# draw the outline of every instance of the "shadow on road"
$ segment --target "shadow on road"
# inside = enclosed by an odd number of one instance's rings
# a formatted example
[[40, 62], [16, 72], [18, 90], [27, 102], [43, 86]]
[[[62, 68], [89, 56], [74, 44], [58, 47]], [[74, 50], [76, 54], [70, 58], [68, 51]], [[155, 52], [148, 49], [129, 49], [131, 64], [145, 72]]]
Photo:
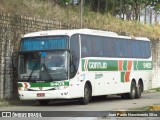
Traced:
[[[72, 100], [50, 100], [50, 103], [47, 105], [45, 106], [66, 106], [70, 105], [68, 106], [75, 105], [80, 105], [79, 101], [74, 99]], [[111, 96], [103, 97], [105, 96], [101, 96], [97, 97], [93, 97], [90, 102], [89, 104], [99, 103], [104, 102], [110, 102], [122, 100], [120, 96]], [[15, 100], [13, 101], [9, 101], [10, 104], [14, 106], [41, 106], [38, 101], [33, 101], [29, 100], [25, 101]]]

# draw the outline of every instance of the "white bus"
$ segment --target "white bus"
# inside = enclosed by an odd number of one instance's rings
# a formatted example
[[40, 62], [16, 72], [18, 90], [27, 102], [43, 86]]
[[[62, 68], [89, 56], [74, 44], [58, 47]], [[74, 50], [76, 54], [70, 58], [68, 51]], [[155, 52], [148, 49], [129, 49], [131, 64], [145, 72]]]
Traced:
[[45, 105], [49, 103], [49, 100], [58, 99], [78, 99], [81, 104], [87, 104], [93, 96], [103, 96], [115, 94], [120, 95], [123, 97], [132, 99], [141, 97], [141, 91], [148, 90], [151, 86], [151, 80], [152, 62], [150, 42], [148, 38], [139, 37], [135, 37], [121, 36], [113, 32], [102, 31], [98, 30], [84, 29], [76, 29], [74, 30], [57, 30], [43, 31], [31, 33], [24, 35], [22, 39], [19, 52], [18, 81], [18, 88], [19, 96], [21, 100], [38, 100], [41, 105]]

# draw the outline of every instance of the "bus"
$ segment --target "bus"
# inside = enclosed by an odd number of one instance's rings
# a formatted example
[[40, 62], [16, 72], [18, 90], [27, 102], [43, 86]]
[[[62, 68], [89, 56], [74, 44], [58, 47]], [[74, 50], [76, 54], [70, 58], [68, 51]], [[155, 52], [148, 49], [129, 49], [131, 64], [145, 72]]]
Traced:
[[23, 36], [21, 40], [19, 53], [18, 66], [18, 92], [20, 100], [37, 100], [42, 105], [48, 105], [50, 100], [61, 99], [74, 99], [78, 100], [82, 104], [88, 104], [92, 97], [96, 96], [119, 95], [123, 98], [131, 99], [135, 99], [140, 98], [142, 92], [151, 88], [152, 60], [150, 39], [143, 37], [138, 37], [122, 36], [117, 34], [113, 32], [98, 30], [88, 29], [75, 29], [71, 30], [51, 30], [29, 33]]

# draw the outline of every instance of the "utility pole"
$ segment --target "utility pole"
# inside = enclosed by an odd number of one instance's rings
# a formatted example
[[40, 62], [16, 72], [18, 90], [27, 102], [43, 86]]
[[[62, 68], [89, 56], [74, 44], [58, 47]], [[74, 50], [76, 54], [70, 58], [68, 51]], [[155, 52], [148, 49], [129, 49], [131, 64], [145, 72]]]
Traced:
[[80, 20], [81, 24], [81, 30], [83, 27], [83, 0], [81, 0], [81, 22]]

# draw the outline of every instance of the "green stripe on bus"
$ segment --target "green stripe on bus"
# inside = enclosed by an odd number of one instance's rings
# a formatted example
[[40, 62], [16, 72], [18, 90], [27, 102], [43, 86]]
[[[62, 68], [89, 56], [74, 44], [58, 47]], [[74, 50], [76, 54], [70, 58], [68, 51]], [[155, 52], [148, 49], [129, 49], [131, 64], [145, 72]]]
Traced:
[[134, 70], [152, 70], [152, 62], [150, 61], [134, 61]]
[[127, 62], [128, 61], [124, 60], [123, 65], [123, 70], [127, 70]]
[[[118, 60], [88, 60], [88, 63], [86, 58], [86, 60], [84, 59], [82, 59], [82, 71], [118, 71]], [[152, 70], [152, 61], [139, 61], [135, 60], [137, 61], [133, 61], [133, 68], [130, 70]], [[123, 63], [122, 67], [125, 72], [128, 68], [127, 69], [128, 65], [128, 61], [126, 60], [124, 60]]]
[[137, 70], [137, 67], [138, 61], [134, 61], [134, 70]]
[[23, 87], [22, 83], [18, 83], [18, 87]]
[[124, 75], [125, 77], [125, 72], [121, 72], [121, 82], [125, 82]]
[[88, 71], [118, 71], [118, 61], [116, 60], [88, 60], [88, 61], [87, 65], [84, 59], [82, 61], [82, 71], [86, 71], [86, 67]]
[[[28, 83], [30, 86], [30, 88], [35, 87], [54, 87], [65, 86], [69, 86], [69, 81], [64, 81], [66, 82], [62, 81], [58, 81], [60, 82], [47, 82], [43, 83], [43, 82], [34, 83], [28, 82], [24, 82], [24, 83]], [[19, 83], [18, 82], [18, 87], [23, 87], [23, 83]]]

